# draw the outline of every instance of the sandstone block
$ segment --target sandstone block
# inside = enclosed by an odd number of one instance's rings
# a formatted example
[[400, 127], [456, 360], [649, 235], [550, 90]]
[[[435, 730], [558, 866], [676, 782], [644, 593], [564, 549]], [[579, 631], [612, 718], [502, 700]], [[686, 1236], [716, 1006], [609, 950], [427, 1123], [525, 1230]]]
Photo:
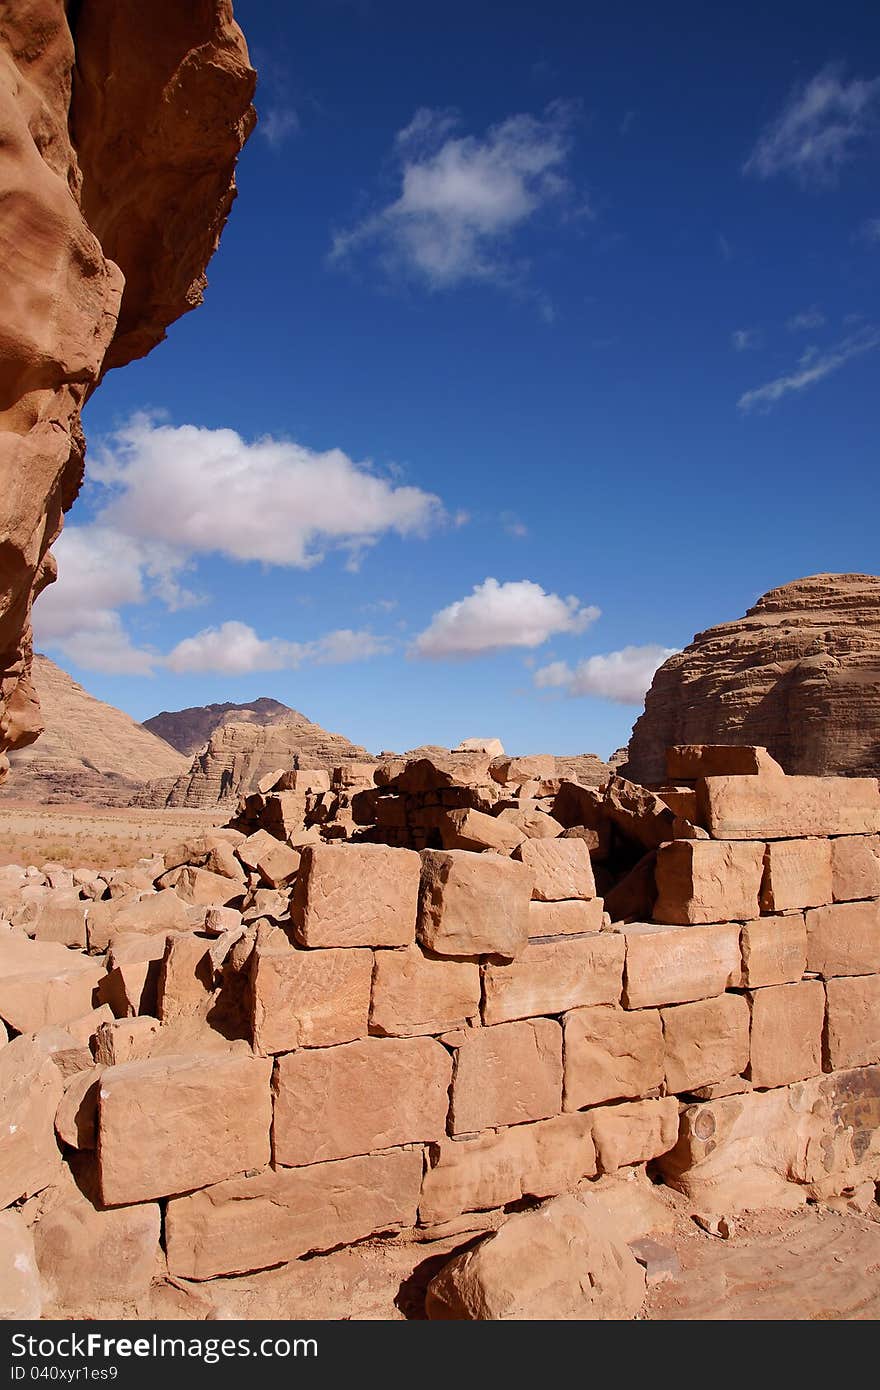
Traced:
[[97, 995], [98, 1003], [109, 1005], [116, 1018], [129, 1018], [144, 1014], [156, 1017], [158, 1006], [158, 983], [161, 962], [156, 958], [122, 963], [109, 969], [98, 984]]
[[270, 1153], [271, 1098], [269, 1083], [271, 1062], [240, 1053], [169, 1056], [110, 1067], [103, 1074], [99, 1096], [99, 1138], [98, 1153], [102, 1199], [107, 1206], [125, 1205], [188, 1191], [267, 1164]]
[[855, 977], [829, 979], [827, 983], [827, 1049], [830, 1068], [864, 1067], [880, 1061], [880, 973]]
[[794, 983], [801, 979], [807, 967], [807, 940], [804, 916], [800, 912], [788, 915], [764, 917], [743, 924], [741, 938], [743, 969], [743, 985], [750, 987], [760, 987]]
[[483, 969], [483, 1022], [488, 1025], [549, 1014], [557, 1014], [586, 1005], [618, 1003], [621, 995], [625, 946], [623, 936], [611, 933], [598, 933], [590, 936], [563, 938], [557, 941], [530, 941], [517, 960], [486, 964]]
[[390, 1036], [408, 1036], [443, 1032], [464, 1026], [471, 1018], [479, 1017], [481, 990], [479, 965], [475, 962], [440, 958], [427, 955], [417, 945], [402, 950], [378, 951], [375, 956], [370, 1013], [370, 1032]]
[[729, 777], [706, 777], [697, 784], [702, 824], [719, 840], [769, 840], [876, 833], [880, 828], [880, 791], [876, 777]]
[[259, 829], [235, 847], [235, 852], [237, 857], [246, 868], [257, 871], [260, 858], [265, 854], [270, 854], [275, 846], [284, 843], [264, 829]]
[[598, 1108], [589, 1112], [593, 1120], [593, 1134], [600, 1172], [610, 1173], [624, 1166], [646, 1162], [665, 1153], [673, 1147], [678, 1137], [678, 1103], [674, 1095], [660, 1099], [649, 1099]]
[[546, 838], [555, 838], [561, 835], [565, 826], [533, 800], [523, 800], [515, 807], [506, 807], [498, 812], [497, 819], [519, 828], [527, 838], [541, 839]]
[[413, 851], [377, 845], [317, 845], [305, 847], [291, 906], [291, 912], [297, 939], [308, 947], [403, 946], [414, 942], [421, 865], [419, 856]]
[[459, 1140], [445, 1139], [431, 1146], [429, 1166], [424, 1176], [418, 1216], [423, 1224], [446, 1221], [465, 1211], [494, 1209], [527, 1197], [548, 1197], [568, 1190], [596, 1172], [591, 1116], [563, 1115]]
[[533, 872], [535, 881], [532, 895], [534, 899], [545, 901], [595, 898], [595, 883], [588, 844], [582, 839], [567, 838], [563, 839], [532, 839], [524, 841], [514, 855]]
[[158, 1019], [145, 1016], [104, 1022], [98, 1029], [95, 1036], [94, 1051], [95, 1063], [104, 1067], [118, 1065], [124, 1062], [142, 1060], [150, 1055], [154, 1040], [160, 1026]]
[[36, 1261], [32, 1234], [21, 1215], [15, 1210], [0, 1211], [0, 1321], [35, 1321], [41, 1318], [43, 1306], [43, 1295]]
[[491, 778], [502, 785], [512, 784], [519, 785], [528, 780], [546, 781], [555, 777], [557, 772], [555, 755], [538, 755], [510, 757], [501, 755], [494, 758], [489, 769]]
[[533, 878], [531, 872], [523, 865], [493, 854], [474, 855], [464, 851], [423, 851], [417, 930], [419, 940], [424, 947], [444, 956], [472, 956], [489, 953], [513, 957], [523, 950], [528, 939], [530, 902]]
[[0, 1018], [18, 1033], [32, 1033], [50, 1025], [62, 1025], [91, 1011], [95, 989], [104, 974], [103, 964], [80, 955], [55, 942], [38, 942], [8, 931], [0, 934]]
[[335, 948], [316, 950], [258, 948], [251, 959], [251, 1015], [253, 1043], [256, 1050], [264, 1054], [291, 1051], [299, 1047], [320, 1048], [353, 1041], [367, 1034], [373, 964], [373, 953], [367, 949]]
[[492, 850], [504, 855], [510, 855], [523, 840], [524, 832], [509, 823], [470, 808], [461, 808], [444, 812], [440, 819], [439, 828], [443, 848], [449, 850], [459, 849], [474, 852]]
[[169, 1270], [176, 1277], [199, 1280], [260, 1269], [298, 1258], [310, 1252], [348, 1244], [378, 1232], [391, 1231], [414, 1224], [422, 1175], [422, 1152], [418, 1149], [395, 1151], [298, 1168], [271, 1169], [252, 1177], [236, 1179], [169, 1201], [166, 1216], [166, 1235]]
[[754, 746], [695, 744], [684, 744], [668, 748], [666, 752], [666, 772], [670, 780], [693, 780], [704, 777], [715, 776], [771, 775], [784, 776], [783, 769], [769, 754], [766, 748]]
[[271, 888], [277, 889], [290, 884], [297, 874], [301, 860], [301, 852], [270, 836], [272, 842], [271, 846], [263, 846], [258, 852], [257, 869], [262, 879]]
[[832, 881], [831, 840], [812, 838], [770, 842], [767, 847], [764, 876], [761, 893], [761, 907], [763, 912], [783, 912], [821, 906], [832, 902]]
[[89, 948], [91, 952], [101, 952], [106, 950], [112, 938], [121, 933], [158, 934], [164, 935], [173, 931], [187, 931], [189, 927], [185, 904], [173, 889], [166, 889], [159, 892], [146, 894], [139, 898], [125, 897], [109, 901], [93, 902], [87, 907], [87, 925]]
[[528, 934], [530, 939], [572, 935], [592, 934], [603, 929], [603, 902], [600, 897], [589, 900], [575, 899], [548, 902], [533, 900], [528, 906]]
[[55, 1115], [55, 1130], [59, 1139], [69, 1147], [78, 1150], [95, 1149], [97, 1130], [97, 1109], [100, 1078], [104, 1068], [95, 1066], [79, 1073], [68, 1083]]
[[863, 902], [840, 903], [809, 911], [806, 915], [807, 947], [807, 970], [823, 977], [865, 975], [880, 972], [880, 900]]
[[206, 1011], [210, 1001], [213, 984], [213, 966], [208, 954], [209, 942], [205, 937], [192, 934], [168, 937], [157, 980], [157, 1017], [165, 1024]]
[[728, 987], [739, 985], [741, 977], [739, 925], [735, 923], [721, 923], [698, 927], [667, 927], [631, 923], [623, 932], [626, 943], [624, 1006], [629, 1009], [688, 1002], [721, 994]]
[[664, 1079], [664, 1046], [660, 1012], [656, 1009], [626, 1011], [616, 1007], [600, 1006], [573, 1010], [564, 1016], [564, 1107], [566, 1111], [578, 1110], [611, 1100], [643, 1096], [661, 1086]]
[[528, 1021], [505, 1023], [490, 1028], [476, 1029], [446, 1037], [447, 1043], [455, 1047], [455, 1058], [449, 1128], [452, 1135], [547, 1118], [562, 1110], [562, 1029], [554, 1020], [541, 1018]]
[[34, 1194], [54, 1181], [61, 1167], [61, 1155], [55, 1138], [54, 1117], [62, 1097], [64, 1084], [61, 1075], [42, 1043], [23, 1035], [0, 1047], [0, 1208]]
[[662, 1010], [666, 1058], [666, 1083], [668, 1091], [678, 1093], [716, 1082], [744, 1072], [749, 1062], [749, 1008], [747, 1000], [742, 995], [726, 993], [714, 998], [683, 1004]]
[[697, 840], [677, 840], [659, 847], [656, 865], [657, 896], [653, 915], [656, 922], [674, 924], [708, 923], [751, 919], [759, 915], [759, 900], [765, 847], [763, 843], [721, 843]]
[[86, 942], [85, 903], [77, 906], [64, 907], [46, 905], [40, 906], [34, 927], [34, 936], [37, 941], [56, 942], [70, 948], [85, 948]]
[[223, 906], [230, 905], [241, 897], [243, 890], [243, 881], [232, 879], [223, 874], [219, 874], [207, 869], [187, 865], [181, 871], [174, 885], [174, 891], [183, 903]]
[[376, 1150], [437, 1139], [445, 1133], [452, 1062], [447, 1050], [432, 1038], [369, 1038], [331, 1048], [302, 1050], [277, 1059], [273, 1085], [275, 1093], [273, 1147], [275, 1165], [297, 1166], [360, 1155]]
[[645, 1292], [645, 1274], [626, 1244], [617, 1237], [610, 1220], [603, 1220], [598, 1210], [589, 1210], [571, 1196], [560, 1196], [534, 1210], [513, 1215], [498, 1229], [467, 1251], [454, 1257], [429, 1283], [425, 1310], [431, 1320], [631, 1320], [641, 1307]]
[[135, 1300], [146, 1294], [157, 1268], [161, 1219], [158, 1203], [147, 1203], [107, 1210], [97, 1210], [88, 1199], [73, 1190], [68, 1198], [39, 1219], [33, 1233], [36, 1258], [45, 1292], [56, 1314], [64, 1311], [81, 1318], [85, 1309], [98, 1314], [102, 1303], [118, 1304], [119, 1300]]
[[748, 994], [751, 1010], [751, 1060], [748, 1074], [754, 1086], [764, 1088], [781, 1086], [819, 1074], [822, 1070], [822, 1036], [825, 1013], [825, 992], [821, 981], [809, 980], [754, 990]]
[[831, 840], [833, 898], [834, 902], [876, 898], [880, 897], [880, 835], [866, 836], [845, 836]]

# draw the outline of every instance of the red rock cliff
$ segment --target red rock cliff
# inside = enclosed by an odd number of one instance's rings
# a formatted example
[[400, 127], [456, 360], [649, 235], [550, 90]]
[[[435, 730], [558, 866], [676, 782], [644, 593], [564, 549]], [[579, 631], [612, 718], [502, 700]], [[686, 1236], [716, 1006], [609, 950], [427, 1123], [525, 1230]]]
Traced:
[[50, 548], [81, 485], [84, 448], [79, 412], [106, 370], [142, 356], [161, 341], [169, 324], [201, 302], [207, 266], [235, 195], [234, 162], [256, 119], [251, 103], [256, 79], [229, 0], [72, 0], [0, 0], [0, 255], [5, 277], [0, 333], [0, 778], [6, 769], [3, 750], [31, 743], [40, 731], [39, 708], [30, 679], [32, 601], [55, 574]]
[[880, 577], [856, 574], [821, 574], [801, 579], [767, 592], [743, 618], [700, 632], [688, 647], [665, 662], [656, 673], [642, 714], [634, 728], [624, 775], [641, 782], [659, 782], [665, 778], [665, 748], [678, 743], [756, 744], [765, 746], [789, 774], [877, 776], [880, 771]]

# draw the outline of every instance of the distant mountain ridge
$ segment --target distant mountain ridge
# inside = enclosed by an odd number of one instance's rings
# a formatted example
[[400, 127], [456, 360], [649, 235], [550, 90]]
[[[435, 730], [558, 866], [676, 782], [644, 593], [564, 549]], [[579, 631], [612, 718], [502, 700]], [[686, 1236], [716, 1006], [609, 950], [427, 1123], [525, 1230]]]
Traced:
[[255, 700], [241, 704], [229, 702], [187, 708], [175, 711], [164, 711], [143, 722], [143, 727], [162, 739], [183, 754], [191, 757], [207, 744], [216, 730], [228, 723], [250, 723], [262, 726], [283, 722], [301, 720], [308, 723], [298, 712], [278, 701], [268, 697], [260, 697]]
[[95, 698], [45, 655], [34, 654], [33, 679], [40, 701], [45, 730], [35, 743], [10, 755], [11, 772], [1, 795], [3, 800], [27, 800], [45, 803], [83, 800], [96, 805], [128, 805], [137, 789], [146, 781], [179, 776], [187, 767], [187, 758], [151, 731], [120, 710]]

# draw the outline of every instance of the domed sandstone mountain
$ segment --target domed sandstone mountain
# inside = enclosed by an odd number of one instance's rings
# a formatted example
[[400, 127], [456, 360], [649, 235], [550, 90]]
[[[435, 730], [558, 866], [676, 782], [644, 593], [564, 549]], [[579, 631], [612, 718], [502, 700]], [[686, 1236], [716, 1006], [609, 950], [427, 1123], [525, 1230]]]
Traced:
[[789, 774], [824, 775], [880, 775], [880, 577], [861, 574], [822, 574], [803, 578], [767, 592], [743, 618], [698, 633], [690, 645], [666, 661], [656, 672], [642, 715], [635, 724], [624, 774], [636, 782], [658, 783], [665, 779], [665, 749], [678, 743], [764, 745]]

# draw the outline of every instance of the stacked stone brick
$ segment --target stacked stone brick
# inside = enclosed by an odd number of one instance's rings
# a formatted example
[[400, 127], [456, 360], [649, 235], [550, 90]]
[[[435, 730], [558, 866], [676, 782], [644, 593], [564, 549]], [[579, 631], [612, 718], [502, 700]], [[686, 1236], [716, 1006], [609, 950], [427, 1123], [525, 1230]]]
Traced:
[[[507, 820], [474, 806], [442, 807], [447, 832], [472, 846], [429, 848], [299, 841], [265, 829], [219, 831], [109, 880], [57, 872], [0, 884], [7, 924], [0, 929], [0, 1016], [14, 1036], [0, 1051], [0, 1196], [27, 1233], [44, 1284], [69, 1292], [89, 1277], [84, 1260], [116, 1261], [119, 1287], [135, 1298], [160, 1260], [172, 1278], [200, 1281], [257, 1270], [374, 1236], [407, 1231], [427, 1240], [484, 1229], [524, 1203], [589, 1189], [592, 1181], [648, 1164], [704, 1210], [794, 1203], [862, 1187], [880, 1176], [880, 796], [875, 779], [786, 778], [765, 754], [702, 748], [672, 752], [669, 772], [683, 800], [678, 812], [648, 804], [646, 817], [686, 832], [655, 847], [653, 920], [611, 923], [596, 892], [590, 836], [568, 834], [544, 807], [513, 807]], [[328, 793], [297, 772], [259, 793], [283, 833], [286, 801]], [[635, 816], [636, 796], [616, 790], [619, 815]]]

